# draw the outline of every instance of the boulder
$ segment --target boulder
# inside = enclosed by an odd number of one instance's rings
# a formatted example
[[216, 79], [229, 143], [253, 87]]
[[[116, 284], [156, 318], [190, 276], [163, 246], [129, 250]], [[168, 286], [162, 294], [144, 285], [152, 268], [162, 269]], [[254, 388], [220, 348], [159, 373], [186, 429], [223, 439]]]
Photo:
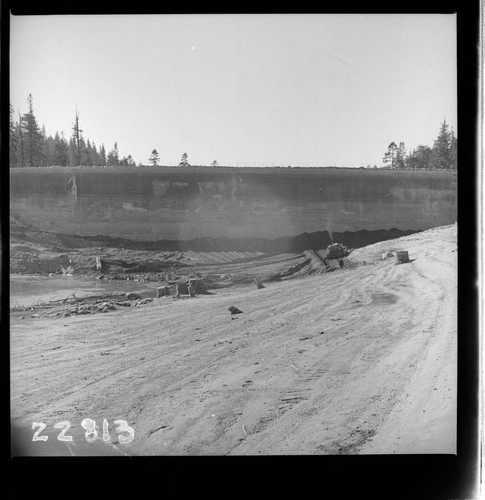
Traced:
[[130, 300], [137, 300], [141, 298], [141, 295], [137, 293], [133, 292], [127, 292], [126, 294], [125, 292], [125, 297]]
[[157, 287], [157, 298], [158, 298], [171, 295], [170, 294], [170, 291], [168, 286], [164, 286], [160, 287]]
[[178, 282], [176, 285], [176, 295], [188, 295], [189, 293], [188, 288], [188, 284], [183, 282]]
[[192, 288], [192, 290], [196, 293], [206, 293], [207, 291], [206, 285], [202, 279], [195, 278], [191, 278], [190, 280], [189, 278], [189, 284]]
[[410, 262], [409, 261], [409, 256], [407, 251], [399, 251], [397, 252], [396, 253], [396, 260], [397, 264], [406, 263]]

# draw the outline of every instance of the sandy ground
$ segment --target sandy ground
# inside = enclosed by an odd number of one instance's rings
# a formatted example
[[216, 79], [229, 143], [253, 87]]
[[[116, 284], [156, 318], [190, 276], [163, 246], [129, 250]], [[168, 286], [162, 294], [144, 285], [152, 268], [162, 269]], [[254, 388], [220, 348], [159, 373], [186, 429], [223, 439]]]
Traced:
[[[165, 297], [138, 308], [74, 317], [11, 319], [11, 413], [17, 453], [39, 455], [195, 455], [456, 453], [456, 367], [457, 363], [456, 292], [456, 225], [452, 225], [359, 249], [351, 254], [351, 259], [362, 264], [349, 269], [282, 282], [267, 283], [260, 291], [253, 284], [218, 290], [209, 295], [177, 300]], [[412, 262], [396, 266], [394, 258], [380, 260], [383, 250], [408, 250]], [[132, 443], [120, 443], [114, 420], [125, 420], [135, 433]], [[81, 422], [86, 417], [95, 421], [101, 438], [87, 444]], [[68, 420], [73, 442], [59, 442], [54, 424]], [[34, 421], [47, 424], [42, 433], [49, 441], [32, 441]], [[101, 440], [103, 420], [107, 420], [110, 441]], [[227, 308], [234, 305], [244, 313], [232, 317]]]

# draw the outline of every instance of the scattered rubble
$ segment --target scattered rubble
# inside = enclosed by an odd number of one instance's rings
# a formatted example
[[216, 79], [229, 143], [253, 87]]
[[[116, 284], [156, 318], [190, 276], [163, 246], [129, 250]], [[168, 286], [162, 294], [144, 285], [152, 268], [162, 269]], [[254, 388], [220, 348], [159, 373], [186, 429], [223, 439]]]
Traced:
[[[135, 307], [145, 305], [153, 301], [153, 298], [149, 297], [142, 298], [140, 294], [125, 294], [130, 296], [131, 300], [119, 300], [126, 295], [115, 294], [100, 296], [89, 296], [81, 298], [75, 296], [75, 294], [73, 294], [63, 299], [46, 302], [39, 302], [31, 306], [16, 306], [10, 308], [10, 313], [13, 314], [28, 311], [39, 311], [30, 315], [31, 318], [36, 318], [41, 316], [38, 312], [45, 311], [42, 316], [53, 317], [60, 316], [66, 317], [79, 315], [99, 313], [104, 313], [118, 310], [117, 306], [126, 307]], [[25, 315], [19, 315], [18, 319], [25, 319]]]

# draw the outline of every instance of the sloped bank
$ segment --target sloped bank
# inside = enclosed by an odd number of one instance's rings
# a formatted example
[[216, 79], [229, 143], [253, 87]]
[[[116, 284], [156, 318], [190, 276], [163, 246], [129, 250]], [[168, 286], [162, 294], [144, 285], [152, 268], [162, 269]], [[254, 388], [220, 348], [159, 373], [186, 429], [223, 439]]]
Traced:
[[[349, 248], [357, 248], [380, 241], [388, 240], [411, 234], [417, 231], [384, 230], [335, 233], [330, 234], [326, 231], [302, 234], [296, 237], [275, 239], [255, 238], [236, 239], [226, 238], [206, 238], [184, 241], [139, 241], [101, 237], [84, 237], [73, 235], [56, 234], [48, 231], [39, 231], [11, 217], [10, 222], [10, 272], [14, 274], [61, 274], [92, 275], [126, 279], [128, 275], [135, 279], [166, 280], [166, 274], [180, 273], [184, 269], [202, 268], [203, 273], [232, 271], [233, 265], [240, 264], [237, 274], [248, 274], [246, 281], [251, 281], [255, 275], [263, 279], [267, 277], [264, 272], [258, 275], [258, 268], [271, 260], [271, 256], [280, 255], [283, 267], [269, 271], [269, 275], [284, 273], [294, 265], [301, 266], [304, 259], [303, 252], [324, 250], [331, 242], [341, 242]], [[297, 256], [301, 257], [298, 262], [291, 262]], [[101, 268], [96, 264], [99, 258]]]

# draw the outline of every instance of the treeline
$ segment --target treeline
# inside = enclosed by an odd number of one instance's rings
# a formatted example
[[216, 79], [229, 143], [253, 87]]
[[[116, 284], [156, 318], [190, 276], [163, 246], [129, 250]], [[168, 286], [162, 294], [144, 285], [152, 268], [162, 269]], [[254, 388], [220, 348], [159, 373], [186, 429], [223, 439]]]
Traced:
[[[46, 134], [44, 126], [40, 127], [34, 114], [32, 94], [28, 94], [28, 112], [22, 115], [15, 121], [13, 108], [10, 104], [9, 134], [10, 138], [9, 151], [10, 167], [81, 166], [137, 166], [131, 155], [120, 158], [116, 141], [111, 151], [106, 152], [104, 143], [98, 148], [94, 142], [84, 138], [83, 131], [80, 127], [77, 109], [73, 123], [71, 136], [67, 139], [64, 132], [56, 132], [54, 136]], [[408, 153], [404, 141], [398, 144], [391, 142], [388, 147], [382, 160], [383, 168], [390, 169], [417, 169], [452, 170], [457, 169], [457, 139], [453, 130], [444, 120], [432, 147], [424, 145], [419, 145]], [[160, 159], [158, 151], [154, 149], [147, 162], [153, 166], [158, 166]], [[179, 166], [190, 166], [187, 153], [183, 153]], [[210, 166], [217, 166], [218, 162], [214, 160]], [[366, 168], [372, 168], [369, 164]], [[379, 168], [375, 164], [373, 168]]]
[[32, 94], [28, 95], [28, 112], [22, 115], [15, 121], [13, 108], [10, 104], [9, 137], [10, 141], [9, 148], [10, 168], [21, 167], [69, 166], [136, 166], [133, 158], [129, 155], [120, 159], [119, 154], [117, 142], [107, 154], [103, 143], [98, 149], [94, 142], [84, 138], [79, 122], [79, 116], [76, 109], [71, 135], [68, 140], [63, 132], [56, 132], [54, 136], [46, 134], [44, 126], [40, 127], [34, 113]]
[[414, 149], [407, 153], [404, 142], [400, 142], [398, 146], [394, 141], [389, 146], [383, 157], [384, 168], [395, 169], [411, 169], [415, 170], [422, 169], [447, 170], [453, 170], [457, 169], [457, 138], [452, 128], [450, 128], [445, 119], [441, 125], [439, 133], [432, 147], [424, 145], [419, 145]]

